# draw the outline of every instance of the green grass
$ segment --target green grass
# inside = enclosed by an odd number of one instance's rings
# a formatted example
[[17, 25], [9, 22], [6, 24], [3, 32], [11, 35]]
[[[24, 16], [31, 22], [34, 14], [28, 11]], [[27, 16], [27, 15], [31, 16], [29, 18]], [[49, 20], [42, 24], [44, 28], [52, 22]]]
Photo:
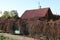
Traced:
[[16, 40], [11, 38], [5, 37], [1, 35], [0, 38], [0, 40]]

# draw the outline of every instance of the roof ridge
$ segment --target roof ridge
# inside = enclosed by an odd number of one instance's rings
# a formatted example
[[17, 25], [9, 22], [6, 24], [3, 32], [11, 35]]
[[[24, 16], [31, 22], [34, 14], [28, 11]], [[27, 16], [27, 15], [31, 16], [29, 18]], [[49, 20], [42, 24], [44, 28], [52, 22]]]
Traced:
[[50, 9], [50, 7], [46, 7], [48, 8], [44, 8], [34, 9], [25, 10], [27, 11], [34, 10], [46, 9]]

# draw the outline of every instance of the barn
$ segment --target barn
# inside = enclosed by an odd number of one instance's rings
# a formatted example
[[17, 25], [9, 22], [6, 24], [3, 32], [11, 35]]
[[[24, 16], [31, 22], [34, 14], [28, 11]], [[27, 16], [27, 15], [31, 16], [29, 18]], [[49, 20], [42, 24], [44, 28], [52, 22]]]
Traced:
[[53, 15], [53, 14], [50, 8], [40, 8], [38, 9], [26, 10], [21, 17], [23, 19], [33, 19], [42, 20], [46, 20], [44, 19], [48, 20], [52, 19], [55, 20], [60, 18], [60, 16], [56, 15]]
[[53, 15], [50, 8], [42, 8], [38, 9], [28, 10], [27, 9], [21, 17], [23, 19], [38, 19], [42, 20], [49, 19], [47, 20], [52, 19]]

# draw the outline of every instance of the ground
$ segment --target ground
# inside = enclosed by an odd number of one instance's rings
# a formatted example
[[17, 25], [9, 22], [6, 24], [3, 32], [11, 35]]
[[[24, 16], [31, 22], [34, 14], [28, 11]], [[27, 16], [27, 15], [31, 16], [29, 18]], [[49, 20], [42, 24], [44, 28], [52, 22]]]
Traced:
[[18, 40], [36, 40], [36, 39], [23, 36], [14, 35], [5, 33], [0, 33], [0, 35], [2, 35], [6, 37], [12, 38]]

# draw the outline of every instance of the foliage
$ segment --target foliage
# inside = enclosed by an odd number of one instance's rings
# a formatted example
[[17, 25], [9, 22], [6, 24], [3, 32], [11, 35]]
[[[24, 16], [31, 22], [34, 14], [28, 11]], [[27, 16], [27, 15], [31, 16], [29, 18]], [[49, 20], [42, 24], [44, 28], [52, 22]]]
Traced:
[[9, 17], [9, 12], [8, 11], [4, 11], [3, 16], [2, 14], [2, 18], [9, 18], [10, 16]]
[[4, 12], [1, 18], [7, 18], [5, 19], [10, 18], [18, 18], [18, 12], [15, 10], [11, 10], [13, 11], [8, 12], [10, 11], [4, 11]]
[[12, 10], [11, 12], [10, 10], [10, 17], [17, 18], [18, 18], [18, 12], [16, 10]]
[[2, 36], [1, 34], [0, 36], [0, 40], [14, 40], [14, 39]]

